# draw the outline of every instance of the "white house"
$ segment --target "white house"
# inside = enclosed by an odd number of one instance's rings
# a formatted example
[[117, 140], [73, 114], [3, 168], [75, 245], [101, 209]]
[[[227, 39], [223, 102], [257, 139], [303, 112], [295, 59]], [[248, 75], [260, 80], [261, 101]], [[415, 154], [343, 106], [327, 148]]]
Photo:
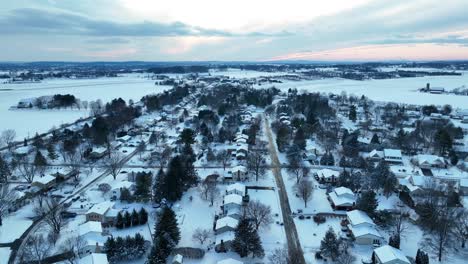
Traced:
[[362, 211], [358, 210], [354, 210], [347, 213], [348, 228], [351, 234], [354, 239], [356, 244], [370, 245], [375, 244], [380, 244], [385, 240], [382, 236], [378, 231], [375, 226], [375, 224], [371, 218], [367, 214]]
[[99, 203], [92, 206], [86, 213], [86, 220], [89, 221], [95, 221], [103, 223], [107, 222], [105, 220], [106, 213], [114, 206], [114, 203], [109, 201], [105, 201], [100, 203]]
[[102, 249], [107, 238], [102, 235], [103, 230], [100, 222], [89, 221], [79, 226], [78, 233], [79, 237], [83, 239], [84, 243], [83, 247], [80, 249], [82, 254], [87, 253], [100, 253]]
[[79, 264], [109, 264], [107, 257], [107, 255], [102, 253], [92, 253], [94, 254], [90, 254], [84, 257], [79, 260]]
[[384, 157], [383, 151], [379, 151], [375, 149], [371, 151], [368, 156], [369, 159], [377, 161], [382, 160]]
[[54, 176], [50, 175], [44, 175], [46, 176], [39, 177], [35, 177], [33, 183], [32, 181], [31, 186], [35, 186], [41, 189], [42, 190], [46, 189], [50, 187], [55, 183], [56, 179]]
[[234, 218], [240, 217], [241, 213], [241, 210], [243, 202], [242, 196], [241, 196], [237, 194], [231, 194], [224, 196], [223, 202], [223, 206], [222, 207], [224, 215], [229, 216], [236, 217]]
[[411, 263], [402, 251], [388, 245], [385, 245], [378, 248], [374, 249], [375, 260], [377, 264], [409, 264]]
[[348, 188], [344, 187], [334, 188], [333, 192], [329, 193], [329, 200], [331, 203], [332, 207], [336, 210], [349, 210], [353, 208], [355, 206], [356, 200], [355, 194]]
[[391, 163], [402, 163], [402, 155], [401, 150], [397, 149], [384, 149], [383, 153], [384, 155], [384, 160]]
[[234, 167], [229, 171], [232, 176], [234, 180], [245, 180], [247, 176], [248, 172], [247, 167], [240, 165]]
[[220, 218], [216, 221], [216, 225], [215, 230], [216, 234], [220, 234], [225, 232], [234, 231], [235, 231], [236, 228], [239, 222], [238, 220], [232, 217], [228, 216]]
[[229, 250], [231, 247], [233, 240], [234, 242], [235, 237], [235, 233], [231, 231], [232, 232], [225, 232], [221, 234], [216, 235], [215, 244], [215, 249], [219, 251], [221, 246], [223, 243], [225, 250]]
[[418, 154], [414, 159], [420, 168], [434, 168], [432, 167], [439, 168], [444, 168], [446, 165], [444, 158], [439, 156], [433, 155]]
[[228, 185], [226, 189], [226, 194], [237, 194], [243, 196], [245, 196], [246, 192], [246, 187], [244, 184], [238, 183], [233, 183], [235, 184]]

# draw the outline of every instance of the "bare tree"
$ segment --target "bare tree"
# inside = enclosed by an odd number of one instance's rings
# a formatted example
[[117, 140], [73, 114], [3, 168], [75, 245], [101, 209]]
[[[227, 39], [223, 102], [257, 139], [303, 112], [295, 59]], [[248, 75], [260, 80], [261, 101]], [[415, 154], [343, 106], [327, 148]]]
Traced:
[[66, 260], [71, 264], [78, 264], [79, 260], [82, 256], [84, 252], [83, 251], [86, 246], [86, 242], [83, 237], [79, 236], [73, 236], [69, 237], [64, 241], [62, 245], [62, 249], [64, 252], [68, 252], [72, 253], [68, 259]]
[[261, 152], [257, 151], [252, 151], [248, 154], [247, 159], [247, 167], [249, 171], [255, 175], [256, 182], [259, 178], [265, 174], [265, 166], [266, 161]]
[[117, 176], [120, 172], [123, 166], [122, 157], [122, 155], [118, 152], [114, 152], [110, 154], [110, 156], [106, 159], [105, 163], [114, 179], [115, 180]]
[[27, 157], [21, 157], [17, 162], [18, 167], [17, 167], [21, 177], [25, 179], [27, 183], [32, 183], [36, 174], [38, 170], [36, 165], [28, 161]]
[[61, 213], [62, 213], [63, 209], [60, 205], [57, 200], [47, 197], [43, 200], [42, 205], [36, 205], [35, 211], [38, 216], [43, 216], [46, 222], [52, 230], [54, 234], [58, 235], [64, 225], [64, 220]]
[[205, 241], [209, 238], [211, 233], [209, 229], [207, 229], [197, 228], [194, 232], [192, 236], [192, 239], [195, 241], [199, 242], [203, 245]]
[[293, 263], [289, 261], [289, 256], [287, 248], [276, 248], [268, 257], [268, 263], [273, 264], [286, 264]]
[[[14, 202], [18, 197], [18, 195], [16, 191], [12, 191], [8, 190], [8, 185], [6, 186], [1, 186], [0, 191], [0, 227], [2, 224], [2, 217], [5, 216], [8, 211], [8, 209], [12, 206]], [[4, 191], [3, 188], [7, 188], [8, 191]]]
[[216, 158], [223, 166], [223, 169], [224, 171], [229, 164], [229, 160], [230, 162], [231, 157], [230, 153], [226, 150], [223, 150], [219, 152]]
[[215, 200], [220, 196], [220, 191], [219, 189], [214, 182], [204, 181], [199, 186], [199, 191], [202, 199], [208, 201], [210, 201], [212, 207], [212, 204], [213, 206]]
[[348, 252], [343, 252], [337, 257], [336, 262], [336, 263], [341, 264], [351, 264], [355, 262], [356, 259], [357, 258]]
[[71, 169], [70, 173], [72, 176], [75, 183], [78, 183], [80, 179], [81, 168], [81, 164], [80, 159], [78, 154], [76, 154], [72, 156], [69, 163], [70, 171]]
[[425, 235], [424, 240], [424, 245], [430, 250], [437, 253], [438, 260], [442, 262], [443, 255], [448, 252], [452, 245], [453, 241], [453, 232], [455, 225], [455, 208], [449, 207], [446, 203], [436, 207], [435, 218], [434, 217], [435, 224], [433, 229], [428, 231]]
[[307, 203], [312, 197], [313, 190], [313, 186], [311, 181], [307, 179], [301, 179], [299, 183], [295, 185], [295, 189], [297, 194], [304, 202], [305, 207], [307, 207]]
[[294, 177], [296, 180], [296, 184], [297, 184], [305, 177], [307, 177], [310, 171], [310, 169], [306, 166], [305, 166], [301, 160], [296, 159], [292, 159], [289, 164], [288, 171], [292, 177]]
[[14, 140], [16, 136], [16, 134], [15, 130], [11, 129], [7, 129], [2, 132], [0, 136], [0, 142], [4, 143], [8, 148], [11, 152], [13, 146]]
[[460, 241], [460, 245], [462, 249], [464, 249], [466, 245], [466, 240], [468, 240], [468, 210], [464, 209], [460, 209], [460, 212], [458, 212], [455, 218], [455, 223], [454, 234], [456, 238]]
[[27, 263], [29, 262], [34, 263], [43, 264], [45, 259], [50, 255], [53, 248], [53, 244], [41, 234], [36, 234], [29, 236], [25, 243], [23, 248], [19, 255], [20, 255], [20, 263]]
[[408, 228], [408, 225], [406, 220], [406, 216], [408, 213], [409, 212], [400, 211], [398, 215], [396, 216], [395, 221], [395, 235], [397, 235], [400, 240], [404, 235], [404, 234]]
[[273, 220], [270, 206], [264, 204], [257, 200], [253, 200], [255, 201], [250, 201], [245, 209], [245, 217], [252, 219], [253, 223], [254, 223], [257, 230], [258, 230], [260, 226], [267, 227], [273, 222]]
[[142, 155], [143, 155], [146, 149], [146, 147], [147, 147], [145, 142], [144, 141], [140, 141], [140, 142], [137, 147], [137, 148], [139, 155], [140, 160], [142, 159]]

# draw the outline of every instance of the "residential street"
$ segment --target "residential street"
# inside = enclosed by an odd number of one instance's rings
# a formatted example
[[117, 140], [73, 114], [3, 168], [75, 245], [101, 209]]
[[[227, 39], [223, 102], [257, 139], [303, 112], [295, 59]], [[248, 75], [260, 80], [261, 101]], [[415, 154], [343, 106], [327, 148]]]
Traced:
[[[268, 120], [264, 114], [263, 117], [269, 143], [269, 151], [271, 159], [273, 175], [275, 176], [276, 183], [278, 188], [281, 208], [282, 212], [284, 226], [288, 244], [288, 251], [290, 256], [293, 257], [294, 256], [298, 264], [305, 264], [304, 254], [303, 254], [294, 220], [293, 220], [286, 189], [282, 176], [281, 171], [281, 165], [277, 154], [276, 145], [273, 138], [271, 128]], [[293, 254], [298, 253], [300, 254]]]

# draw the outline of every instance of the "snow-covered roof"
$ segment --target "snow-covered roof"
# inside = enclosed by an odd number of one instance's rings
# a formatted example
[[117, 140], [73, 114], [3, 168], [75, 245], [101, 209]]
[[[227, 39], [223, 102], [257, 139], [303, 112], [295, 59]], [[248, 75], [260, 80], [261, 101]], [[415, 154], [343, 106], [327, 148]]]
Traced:
[[397, 149], [384, 149], [384, 156], [387, 157], [397, 158], [401, 158], [402, 156], [401, 150]]
[[348, 227], [352, 233], [354, 237], [359, 238], [357, 237], [368, 236], [373, 236], [379, 238], [383, 238], [381, 234], [372, 226], [356, 226], [348, 225]]
[[240, 172], [244, 173], [247, 172], [247, 168], [245, 166], [239, 165], [234, 167], [230, 170], [234, 173]]
[[413, 185], [420, 187], [424, 187], [428, 186], [432, 183], [434, 179], [432, 177], [426, 176], [420, 176], [415, 175], [411, 176], [411, 181]]
[[95, 213], [100, 215], [104, 215], [114, 204], [113, 202], [109, 201], [105, 201], [94, 205], [91, 209], [88, 210], [86, 214]]
[[34, 181], [34, 182], [43, 184], [45, 185], [55, 180], [55, 177], [51, 175], [46, 175], [42, 177], [36, 177]]
[[340, 173], [340, 172], [334, 170], [328, 169], [322, 169], [317, 172], [318, 176], [321, 177], [325, 178], [338, 177]]
[[460, 187], [463, 187], [468, 188], [468, 179], [461, 179], [460, 182]]
[[353, 191], [348, 188], [344, 187], [337, 187], [339, 188], [335, 188], [334, 191], [336, 194], [336, 195], [340, 196], [345, 195], [349, 195], [354, 196], [354, 195]]
[[176, 254], [178, 255], [175, 255], [172, 262], [175, 263], [182, 263], [183, 261], [183, 256], [180, 254]]
[[133, 187], [132, 186], [136, 185], [135, 184], [131, 182], [127, 181], [119, 181], [121, 182], [116, 182], [118, 183], [113, 184], [112, 188], [115, 189], [125, 188], [129, 189]]
[[375, 249], [374, 252], [375, 254], [382, 263], [387, 263], [391, 262], [395, 260], [399, 260], [401, 262], [407, 263], [411, 263], [404, 254], [403, 252], [398, 249], [392, 247], [388, 245], [385, 245]]
[[369, 157], [373, 157], [382, 158], [383, 156], [383, 152], [381, 151], [379, 151], [375, 149], [373, 150], [369, 153]]
[[79, 260], [79, 264], [107, 264], [109, 263], [107, 257], [107, 255], [102, 253], [93, 253], [84, 257]]
[[120, 140], [125, 141], [129, 141], [132, 137], [128, 135], [124, 135], [126, 136], [123, 136], [117, 139]]
[[23, 147], [16, 148], [14, 151], [15, 153], [20, 154], [28, 154], [30, 150], [30, 147], [28, 146], [21, 146]]
[[351, 225], [355, 226], [358, 225], [363, 224], [367, 224], [374, 225], [374, 223], [372, 219], [364, 212], [359, 210], [354, 210], [346, 213]]
[[239, 221], [237, 219], [227, 216], [222, 218], [221, 218], [216, 221], [216, 227], [217, 231], [219, 229], [228, 226], [226, 227], [236, 228], [238, 224]]
[[230, 258], [226, 259], [216, 262], [218, 263], [216, 264], [243, 264], [243, 262]]
[[[356, 200], [354, 195], [353, 192], [347, 188], [341, 187], [339, 188], [341, 188], [348, 189], [349, 191], [350, 192], [343, 190], [343, 191], [339, 189], [337, 194], [337, 189], [335, 189], [335, 191], [330, 193], [329, 196], [331, 200], [335, 206], [353, 206]], [[342, 195], [338, 194], [338, 193], [342, 193], [340, 194]]]
[[242, 196], [237, 194], [231, 194], [224, 196], [224, 204], [228, 204], [232, 203], [242, 205]]
[[100, 222], [93, 221], [89, 221], [79, 226], [79, 235], [82, 236], [92, 232], [95, 233], [102, 233], [102, 226]]
[[215, 240], [216, 245], [219, 245], [221, 242], [222, 241], [225, 243], [231, 241], [233, 241], [235, 238], [235, 233], [233, 231], [229, 231], [221, 234], [216, 235], [216, 242]]
[[238, 183], [233, 183], [235, 184], [228, 185], [226, 189], [227, 192], [234, 192], [234, 191], [242, 193], [242, 195], [244, 195], [246, 190], [246, 188], [244, 184]]
[[420, 165], [426, 163], [432, 165], [443, 164], [445, 163], [444, 158], [440, 157], [441, 156], [422, 154], [418, 154], [420, 155], [417, 155], [418, 164]]

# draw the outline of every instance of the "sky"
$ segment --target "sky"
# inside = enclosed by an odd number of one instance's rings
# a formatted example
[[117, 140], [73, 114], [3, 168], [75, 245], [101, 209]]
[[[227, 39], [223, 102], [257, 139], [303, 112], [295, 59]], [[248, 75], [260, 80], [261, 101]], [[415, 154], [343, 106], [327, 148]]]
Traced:
[[16, 0], [2, 2], [0, 10], [0, 61], [214, 61], [263, 61], [286, 60], [341, 61], [442, 60], [468, 60], [468, 0], [325, 0], [291, 0], [285, 1], [271, 0], [109, 0]]

